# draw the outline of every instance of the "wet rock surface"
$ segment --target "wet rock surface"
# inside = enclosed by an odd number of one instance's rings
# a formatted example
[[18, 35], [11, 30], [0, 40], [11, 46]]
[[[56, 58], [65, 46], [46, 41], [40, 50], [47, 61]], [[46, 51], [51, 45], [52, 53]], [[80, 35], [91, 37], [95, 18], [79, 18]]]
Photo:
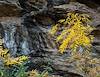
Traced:
[[[97, 10], [90, 8], [85, 5], [75, 2], [69, 3], [69, 0], [38, 0], [38, 2], [34, 2], [37, 0], [0, 0], [0, 32], [4, 41], [4, 47], [7, 48], [12, 52], [9, 52], [13, 55], [19, 54], [30, 55], [32, 58], [32, 62], [34, 66], [29, 66], [32, 68], [40, 68], [44, 68], [41, 66], [45, 65], [43, 64], [48, 65], [49, 62], [49, 64], [56, 72], [54, 72], [54, 75], [57, 75], [57, 77], [82, 77], [74, 68], [73, 70], [73, 65], [67, 64], [66, 62], [66, 58], [69, 56], [68, 53], [63, 54], [65, 55], [60, 55], [57, 50], [54, 42], [47, 33], [52, 24], [53, 24], [57, 21], [62, 18], [64, 18], [66, 12], [73, 11], [77, 10], [82, 12], [87, 13], [93, 17], [93, 22], [90, 24], [96, 27], [98, 28], [94, 31], [92, 33], [96, 38], [93, 43], [96, 51], [96, 53], [100, 53], [100, 31], [100, 12]], [[70, 4], [65, 4], [68, 3]]]

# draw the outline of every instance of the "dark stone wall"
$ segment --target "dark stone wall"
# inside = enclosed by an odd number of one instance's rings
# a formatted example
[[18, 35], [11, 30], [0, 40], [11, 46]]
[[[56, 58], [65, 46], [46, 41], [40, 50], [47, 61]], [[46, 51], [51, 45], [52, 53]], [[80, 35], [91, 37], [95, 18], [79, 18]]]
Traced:
[[94, 8], [99, 6], [100, 4], [100, 0], [75, 0], [77, 1], [84, 4], [88, 5], [90, 7]]

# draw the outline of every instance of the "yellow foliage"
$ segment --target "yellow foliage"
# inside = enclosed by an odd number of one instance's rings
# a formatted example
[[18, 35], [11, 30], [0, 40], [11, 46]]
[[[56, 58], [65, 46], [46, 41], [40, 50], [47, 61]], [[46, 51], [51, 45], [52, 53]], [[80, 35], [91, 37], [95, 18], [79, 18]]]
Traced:
[[1, 46], [0, 51], [0, 58], [5, 58], [9, 57], [8, 50], [7, 49], [3, 49]]
[[27, 77], [48, 77], [48, 72], [44, 72], [44, 70], [40, 75], [39, 72], [37, 70], [33, 70], [29, 72], [29, 76]]
[[54, 35], [57, 31], [58, 27], [58, 24], [56, 24], [56, 25], [52, 27], [52, 28], [50, 32], [49, 30], [50, 34]]
[[[8, 52], [8, 49], [3, 49], [3, 47], [1, 46], [0, 49], [0, 57], [3, 61], [6, 66], [8, 66], [16, 64], [23, 64], [21, 63], [29, 58], [27, 56], [23, 56], [17, 57], [16, 58], [12, 57], [11, 56]], [[2, 45], [2, 42], [0, 41], [1, 44]]]
[[[67, 48], [75, 50], [80, 46], [89, 47], [91, 46], [91, 41], [93, 40], [93, 36], [89, 35], [90, 33], [93, 29], [88, 23], [89, 21], [90, 23], [89, 16], [87, 14], [83, 14], [77, 13], [71, 12], [73, 13], [69, 13], [68, 12], [67, 17], [66, 19], [62, 19], [58, 21], [59, 23], [52, 27], [49, 32], [51, 35], [52, 35], [58, 35], [53, 37], [56, 37], [56, 43], [60, 43], [59, 48], [60, 53], [63, 53], [66, 49]], [[59, 35], [55, 34], [58, 32], [61, 34], [57, 34]], [[63, 24], [60, 24], [61, 23]]]
[[9, 57], [4, 59], [4, 61], [5, 65], [9, 66], [10, 65], [18, 64], [22, 64], [23, 62], [24, 61], [28, 59], [28, 57], [26, 56], [21, 56], [16, 58], [12, 57]]
[[38, 74], [37, 70], [33, 70], [29, 72], [29, 77], [34, 77], [38, 76]]

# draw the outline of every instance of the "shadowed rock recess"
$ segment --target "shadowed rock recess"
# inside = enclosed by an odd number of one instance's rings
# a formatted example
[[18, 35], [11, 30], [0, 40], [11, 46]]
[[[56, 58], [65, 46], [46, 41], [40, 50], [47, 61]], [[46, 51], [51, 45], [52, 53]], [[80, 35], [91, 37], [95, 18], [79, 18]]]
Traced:
[[32, 64], [35, 66], [31, 66], [29, 67], [36, 68], [44, 68], [42, 67], [45, 63], [45, 65], [48, 65], [49, 62], [52, 64], [49, 64], [56, 72], [53, 73], [60, 76], [56, 76], [58, 77], [82, 77], [79, 73], [75, 71], [71, 65], [67, 65], [66, 61], [66, 57], [70, 56], [66, 53], [64, 55], [60, 55], [57, 50], [57, 47], [54, 42], [48, 34], [48, 30], [50, 29], [51, 25], [55, 23], [57, 21], [62, 18], [64, 18], [65, 13], [68, 12], [77, 10], [82, 12], [87, 13], [93, 17], [93, 22], [90, 24], [97, 28], [96, 30], [91, 33], [96, 37], [93, 43], [93, 45], [95, 52], [93, 52], [100, 55], [100, 8], [99, 4], [95, 9], [89, 7], [84, 4], [78, 3], [81, 1], [77, 2], [70, 2], [70, 0], [0, 0], [0, 34], [2, 37], [4, 41], [4, 47], [9, 49], [11, 54], [14, 56], [17, 54], [21, 54], [28, 55], [35, 58], [32, 58]]

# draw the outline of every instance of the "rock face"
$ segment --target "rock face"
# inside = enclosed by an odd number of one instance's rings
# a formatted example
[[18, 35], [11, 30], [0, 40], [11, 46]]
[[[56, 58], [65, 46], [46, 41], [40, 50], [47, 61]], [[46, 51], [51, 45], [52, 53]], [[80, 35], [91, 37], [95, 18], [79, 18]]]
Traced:
[[[4, 41], [4, 47], [8, 48], [10, 50], [12, 55], [16, 55], [16, 53], [24, 54], [25, 55], [29, 55], [35, 58], [32, 58], [32, 62], [34, 66], [35, 65], [34, 67], [40, 67], [41, 64], [41, 69], [43, 64], [48, 64], [49, 62], [51, 63], [50, 66], [55, 70], [59, 72], [60, 72], [61, 76], [66, 77], [71, 77], [70, 75], [74, 75], [73, 77], [77, 76], [75, 77], [83, 77], [79, 75], [78, 74], [78, 73], [74, 70], [72, 66], [67, 64], [66, 61], [66, 57], [70, 56], [66, 52], [64, 55], [60, 55], [57, 50], [54, 42], [47, 33], [52, 24], [53, 24], [59, 19], [64, 17], [65, 12], [74, 11], [76, 10], [90, 14], [93, 19], [94, 19], [92, 23], [91, 24], [97, 27], [100, 27], [100, 16], [99, 12], [84, 5], [79, 3], [74, 2], [76, 3], [64, 4], [69, 2], [69, 0], [30, 0], [0, 0], [0, 11], [3, 11], [1, 12], [0, 13], [0, 32]], [[92, 33], [93, 35], [94, 33], [95, 37], [99, 38], [99, 32], [97, 37], [97, 30]], [[100, 43], [100, 40], [95, 40], [94, 43], [94, 45], [96, 45], [95, 43], [99, 41]], [[99, 45], [97, 43], [98, 47]], [[55, 73], [57, 74], [56, 71]], [[76, 72], [77, 74], [75, 74]], [[36, 1], [38, 2], [35, 2]], [[99, 31], [100, 33], [100, 30]], [[96, 48], [97, 50], [97, 47]], [[62, 71], [64, 72], [61, 72]]]
[[[41, 14], [45, 12], [46, 14], [47, 10], [48, 10], [48, 3], [50, 2], [45, 0], [38, 0], [38, 1], [36, 1], [35, 0], [33, 1], [33, 0], [25, 0], [23, 1], [23, 0], [20, 0], [18, 1], [18, 0], [14, 0], [14, 1], [13, 0], [2, 0], [2, 1], [0, 1], [0, 11], [2, 11], [2, 12], [0, 12], [0, 23], [1, 23], [1, 29], [4, 29], [2, 30], [4, 33], [3, 33], [3, 38], [4, 38], [4, 47], [8, 48], [11, 51], [12, 55], [15, 55], [16, 54], [16, 52], [22, 53], [22, 54], [28, 54], [31, 53], [31, 50], [33, 52], [33, 51], [35, 52], [42, 49], [45, 49], [49, 47], [50, 48], [50, 46], [48, 45], [48, 42], [52, 43], [50, 41], [47, 40], [50, 40], [50, 38], [46, 39], [47, 36], [45, 32], [47, 32], [47, 29], [44, 28], [40, 26], [46, 26], [52, 24], [55, 22], [52, 20], [52, 18], [50, 18], [50, 16], [46, 16], [44, 15], [44, 18], [46, 19], [46, 18], [49, 19], [47, 21], [44, 20], [44, 21], [40, 21], [42, 16], [43, 17], [42, 15], [38, 15]], [[62, 2], [58, 0], [55, 0], [58, 3]], [[51, 45], [51, 47], [53, 47], [54, 48], [54, 44]], [[65, 1], [64, 0], [62, 0], [63, 3], [65, 3]], [[51, 1], [51, 2], [54, 2], [54, 1]], [[45, 21], [46, 23], [43, 22]], [[45, 29], [45, 31], [43, 31]], [[9, 8], [9, 9], [8, 9]], [[41, 33], [42, 32], [42, 33]], [[43, 41], [44, 40], [44, 41]], [[53, 43], [53, 42], [52, 42]]]
[[[5, 4], [1, 4], [0, 7], [0, 17], [3, 17], [1, 16], [5, 17], [9, 16], [7, 17], [12, 16], [19, 16], [20, 15], [19, 12], [20, 14], [20, 9], [18, 9], [15, 5], [11, 4], [13, 5]], [[8, 10], [8, 8], [9, 8], [9, 9]]]

